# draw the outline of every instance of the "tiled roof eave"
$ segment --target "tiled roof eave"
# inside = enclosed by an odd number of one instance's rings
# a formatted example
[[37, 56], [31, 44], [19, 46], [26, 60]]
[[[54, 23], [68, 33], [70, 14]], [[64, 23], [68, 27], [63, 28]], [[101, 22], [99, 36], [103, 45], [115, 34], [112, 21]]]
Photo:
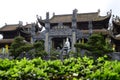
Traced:
[[16, 30], [10, 30], [8, 31], [0, 31], [0, 34], [4, 33], [8, 32], [6, 33], [18, 31]]
[[[102, 29], [98, 29], [96, 30], [92, 30], [93, 33], [99, 33], [108, 34], [110, 33], [106, 30]], [[89, 30], [81, 30], [84, 34], [88, 34], [89, 32]]]
[[11, 43], [15, 40], [13, 39], [0, 39], [0, 44], [3, 43]]

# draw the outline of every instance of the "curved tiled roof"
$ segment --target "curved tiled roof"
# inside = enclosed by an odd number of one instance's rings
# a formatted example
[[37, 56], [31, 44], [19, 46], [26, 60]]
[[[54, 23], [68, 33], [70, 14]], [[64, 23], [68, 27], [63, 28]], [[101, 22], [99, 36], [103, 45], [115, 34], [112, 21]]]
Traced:
[[[91, 31], [93, 32], [91, 33], [100, 33], [105, 34], [109, 34], [109, 32], [105, 29], [95, 29]], [[89, 32], [89, 30], [81, 30], [81, 32], [85, 33], [83, 34], [88, 34]]]
[[17, 29], [19, 25], [17, 24], [13, 24], [15, 25], [6, 25], [1, 28], [0, 27], [0, 31], [12, 31]]
[[[109, 17], [110, 17], [110, 15], [104, 16], [99, 16], [98, 12], [93, 12], [95, 13], [87, 13], [77, 14], [77, 22], [81, 22], [92, 21], [100, 21], [105, 19]], [[69, 15], [57, 15], [53, 16], [50, 20], [50, 23], [54, 23], [63, 22], [72, 22], [72, 14], [67, 14]]]
[[[111, 13], [106, 15], [107, 16], [101, 16], [100, 17], [99, 12], [92, 12], [90, 13], [85, 13], [77, 14], [77, 22], [82, 22], [95, 21], [102, 21], [107, 19], [108, 21], [110, 19], [111, 15]], [[67, 14], [63, 15], [55, 15], [50, 19], [50, 23], [57, 23], [61, 22], [66, 23], [71, 23], [72, 21], [72, 14]], [[43, 26], [45, 22], [45, 20], [39, 20], [41, 19], [38, 20]]]
[[15, 40], [13, 39], [0, 39], [0, 44], [3, 43], [11, 43]]

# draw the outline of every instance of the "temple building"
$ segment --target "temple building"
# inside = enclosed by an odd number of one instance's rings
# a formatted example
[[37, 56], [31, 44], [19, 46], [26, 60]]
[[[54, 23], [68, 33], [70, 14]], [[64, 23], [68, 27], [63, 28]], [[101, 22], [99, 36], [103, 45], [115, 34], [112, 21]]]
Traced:
[[0, 40], [0, 47], [5, 47], [5, 45], [10, 45], [13, 41], [15, 36], [18, 36], [19, 34], [17, 27], [19, 27], [19, 25], [17, 24], [9, 25], [5, 24], [1, 29], [0, 27], [0, 35], [1, 33], [3, 37], [4, 38]]
[[24, 37], [26, 42], [30, 42], [31, 43], [32, 42], [32, 38], [31, 33], [34, 27], [35, 32], [39, 32], [38, 31], [42, 29], [40, 28], [39, 27], [36, 23], [35, 23], [23, 25], [21, 21], [20, 20], [19, 24], [6, 24], [2, 27], [0, 29], [0, 33], [3, 37], [3, 39], [0, 39], [0, 48], [2, 48], [6, 46], [6, 45], [9, 46], [10, 46], [12, 42], [13, 42], [15, 37], [20, 36]]
[[101, 33], [106, 37], [108, 34], [109, 36], [108, 26], [109, 28], [109, 22], [111, 15], [111, 11], [107, 12], [105, 16], [100, 16], [100, 10], [96, 11], [98, 12], [84, 13], [78, 13], [78, 10], [76, 9], [74, 9], [72, 14], [56, 15], [55, 16], [55, 12], [51, 18], [49, 16], [49, 12], [46, 13], [46, 19], [44, 20], [42, 20], [42, 18], [37, 16], [37, 19], [40, 24], [45, 27], [45, 30], [44, 31], [39, 34], [41, 35], [35, 35], [34, 37], [34, 41], [37, 40], [43, 40], [45, 43], [45, 50], [48, 52], [50, 52], [51, 49], [57, 49], [59, 47], [61, 49], [63, 48], [67, 38], [70, 43], [70, 48], [72, 51], [76, 51], [75, 50], [74, 44], [77, 42], [85, 42], [87, 41], [89, 36], [94, 33]]

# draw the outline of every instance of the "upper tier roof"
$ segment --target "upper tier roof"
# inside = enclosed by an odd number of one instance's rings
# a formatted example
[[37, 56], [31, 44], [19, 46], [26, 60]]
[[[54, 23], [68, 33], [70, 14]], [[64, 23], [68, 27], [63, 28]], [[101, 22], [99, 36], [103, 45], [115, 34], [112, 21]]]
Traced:
[[23, 27], [26, 28], [32, 28], [32, 24], [27, 24]]
[[[110, 19], [111, 15], [111, 13], [109, 13], [105, 16], [101, 16], [100, 17], [99, 12], [93, 12], [89, 13], [83, 13], [79, 14], [81, 13], [77, 14], [77, 22], [82, 22], [95, 21], [104, 21], [102, 20]], [[67, 14], [63, 15], [55, 15], [50, 19], [50, 23], [61, 23], [59, 22], [66, 23], [71, 23], [72, 21], [72, 14]], [[45, 20], [38, 19], [39, 23], [40, 22], [43, 26], [45, 22]]]
[[6, 25], [0, 28], [0, 31], [13, 31], [17, 29], [19, 25], [17, 24], [14, 24], [10, 25]]
[[[100, 16], [99, 17], [98, 12], [94, 12], [96, 13], [89, 13], [77, 14], [77, 22], [81, 22], [92, 21], [98, 21], [103, 20], [109, 17], [107, 16]], [[50, 20], [50, 23], [54, 23], [63, 22], [72, 22], [72, 14], [67, 14], [69, 15], [57, 15], [53, 16]]]

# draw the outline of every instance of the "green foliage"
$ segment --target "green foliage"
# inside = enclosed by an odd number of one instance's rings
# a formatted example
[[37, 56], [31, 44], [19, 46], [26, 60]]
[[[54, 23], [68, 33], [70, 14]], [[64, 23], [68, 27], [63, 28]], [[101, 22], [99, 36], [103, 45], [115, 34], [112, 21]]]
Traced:
[[51, 49], [50, 52], [50, 57], [51, 55], [50, 59], [52, 60], [55, 60], [59, 58], [60, 52], [54, 49]]
[[23, 52], [27, 52], [33, 48], [32, 44], [26, 44], [22, 46], [21, 45], [18, 49], [17, 47], [17, 51], [16, 49], [17, 53], [19, 53], [19, 54]]
[[76, 42], [75, 47], [79, 49], [83, 49], [87, 50], [91, 53], [96, 56], [102, 56], [106, 54], [107, 53], [113, 52], [112, 48], [110, 44], [111, 43], [106, 42], [106, 41], [103, 36], [102, 34], [94, 34], [90, 36], [87, 43], [81, 44], [83, 43], [77, 43]]
[[33, 45], [36, 50], [36, 51], [40, 51], [44, 50], [44, 42], [42, 41], [38, 41], [33, 44]]
[[120, 68], [120, 62], [118, 61], [111, 61], [105, 60], [106, 56], [102, 57], [100, 57], [95, 61], [92, 59], [85, 56], [83, 59], [79, 58], [72, 58], [66, 59], [62, 62], [59, 60], [50, 60], [46, 61], [41, 59], [42, 58], [35, 58], [31, 60], [26, 60], [28, 59], [24, 58], [20, 60], [14, 60], [4, 59], [0, 59], [0, 80], [40, 80], [38, 79], [43, 80], [88, 80], [86, 79], [93, 80], [119, 80], [120, 78], [120, 71], [119, 66]]
[[11, 54], [9, 55], [14, 56], [15, 59], [18, 58], [21, 53], [24, 53], [24, 56], [26, 52], [30, 52], [28, 53], [31, 54], [31, 56], [34, 55], [36, 57], [40, 57], [44, 58], [47, 54], [44, 50], [44, 42], [42, 41], [36, 42], [33, 44], [26, 43], [24, 42], [24, 38], [20, 36], [19, 36], [15, 38], [13, 43], [11, 44], [10, 48], [10, 52]]
[[46, 58], [44, 57], [48, 55], [47, 52], [44, 51], [44, 42], [42, 41], [38, 41], [34, 43], [33, 46], [35, 50], [34, 53], [35, 57], [41, 57], [42, 59]]
[[22, 50], [20, 49], [22, 45], [23, 46], [26, 44], [23, 42], [24, 38], [19, 36], [15, 38], [13, 43], [11, 44], [10, 49], [11, 55], [15, 57], [15, 58], [18, 57]]

